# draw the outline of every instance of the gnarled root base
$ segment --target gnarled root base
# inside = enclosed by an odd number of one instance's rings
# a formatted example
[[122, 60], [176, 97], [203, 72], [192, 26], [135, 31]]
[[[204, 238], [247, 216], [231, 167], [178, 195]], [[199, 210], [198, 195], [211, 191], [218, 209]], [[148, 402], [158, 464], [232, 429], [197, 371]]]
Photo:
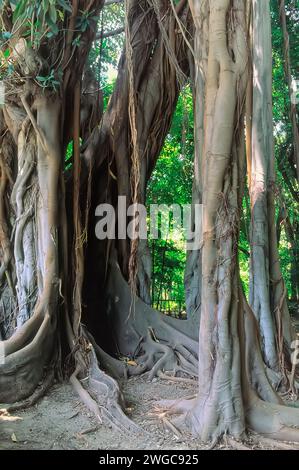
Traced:
[[[280, 441], [299, 442], [299, 410], [281, 405], [278, 405], [264, 402], [252, 394], [250, 404], [245, 411], [245, 418], [246, 428], [259, 434], [271, 439], [272, 443], [276, 440]], [[208, 441], [212, 442], [211, 447], [214, 447], [224, 434], [222, 429], [215, 425], [212, 433], [206, 434], [204, 419], [200, 420], [203, 415], [198, 413], [198, 403], [196, 397], [192, 397], [188, 399], [172, 401], [165, 400], [157, 403], [156, 413], [158, 419], [168, 418], [172, 417], [171, 422], [176, 429], [189, 431], [195, 436], [199, 436], [204, 442]], [[235, 439], [245, 439], [245, 429], [233, 433], [233, 421], [230, 423], [226, 423], [231, 433]]]
[[45, 376], [42, 382], [33, 393], [27, 398], [19, 402], [17, 402], [11, 405], [5, 406], [5, 410], [9, 413], [12, 413], [22, 409], [29, 408], [33, 406], [44, 396], [54, 383], [55, 376], [55, 372], [54, 367], [50, 367]]
[[[240, 371], [230, 376], [228, 373], [226, 383], [222, 377], [223, 365], [216, 367], [211, 385], [208, 394], [199, 396], [190, 400], [180, 400], [176, 402], [160, 402], [160, 414], [164, 415], [177, 416], [173, 423], [176, 428], [185, 428], [205, 442], [211, 441], [213, 446], [223, 436], [227, 434], [237, 439], [242, 439], [248, 429], [276, 440], [299, 442], [299, 409], [286, 406], [271, 386], [266, 373], [266, 369], [261, 358], [261, 353], [257, 339], [256, 323], [243, 295], [241, 295], [242, 303], [245, 308], [243, 314], [240, 310], [241, 318], [244, 313], [245, 324], [240, 326], [240, 350], [235, 352], [240, 355]], [[240, 382], [239, 373], [243, 377]]]
[[110, 322], [114, 329], [113, 336], [116, 342], [115, 349], [120, 352], [122, 356], [133, 360], [137, 365], [132, 365], [132, 360], [127, 364], [112, 357], [97, 345], [90, 335], [88, 336], [94, 347], [100, 362], [115, 378], [139, 375], [146, 372], [150, 372], [150, 379], [168, 370], [173, 376], [179, 375], [197, 377], [198, 351], [198, 340], [196, 336], [198, 329], [199, 318], [180, 320], [166, 316], [153, 309], [139, 298], [136, 298], [132, 310], [131, 291], [122, 275], [117, 262], [113, 259], [111, 263], [106, 295], [107, 310]]
[[0, 365], [0, 402], [5, 403], [15, 403], [23, 400], [31, 396], [36, 390], [44, 374], [44, 370], [53, 356], [54, 337], [56, 329], [56, 320], [47, 314], [43, 318], [33, 317], [27, 322], [8, 340], [4, 341], [4, 364]]
[[113, 378], [109, 376], [99, 368], [96, 355], [92, 345], [90, 345], [89, 362], [89, 366], [88, 375], [79, 380], [78, 376], [81, 371], [79, 364], [75, 371], [70, 377], [70, 381], [81, 400], [85, 405], [98, 419], [101, 423], [104, 420], [115, 428], [120, 432], [129, 433], [133, 433], [140, 432], [139, 428], [124, 414], [123, 410], [125, 407], [124, 399], [117, 383]]

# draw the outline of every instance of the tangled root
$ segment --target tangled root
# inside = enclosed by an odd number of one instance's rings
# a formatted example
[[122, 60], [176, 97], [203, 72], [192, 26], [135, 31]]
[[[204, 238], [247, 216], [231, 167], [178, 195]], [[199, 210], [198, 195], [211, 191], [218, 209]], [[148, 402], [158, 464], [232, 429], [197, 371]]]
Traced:
[[80, 373], [80, 364], [76, 367], [75, 372], [71, 375], [70, 381], [82, 401], [87, 407], [97, 418], [101, 423], [105, 421], [120, 432], [127, 433], [135, 433], [141, 431], [138, 426], [133, 423], [124, 413], [125, 404], [123, 396], [116, 381], [99, 368], [96, 355], [92, 346], [89, 355], [89, 366], [88, 375], [80, 380], [78, 376]]
[[174, 377], [178, 374], [185, 374], [192, 377], [197, 377], [197, 362], [193, 355], [182, 345], [172, 345], [169, 343], [163, 343], [157, 339], [152, 329], [148, 327], [147, 336], [140, 341], [139, 351], [142, 354], [136, 356], [136, 361], [138, 362], [138, 366], [131, 371], [132, 375], [139, 375], [147, 371], [150, 371], [149, 378], [151, 380], [165, 371], [172, 372]]

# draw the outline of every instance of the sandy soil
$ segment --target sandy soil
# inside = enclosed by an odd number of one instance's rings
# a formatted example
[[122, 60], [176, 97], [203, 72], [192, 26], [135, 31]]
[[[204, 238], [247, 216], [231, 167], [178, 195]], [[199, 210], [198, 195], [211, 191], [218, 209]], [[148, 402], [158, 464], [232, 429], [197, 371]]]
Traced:
[[[110, 427], [107, 423], [101, 424], [92, 416], [80, 402], [69, 384], [56, 384], [38, 404], [28, 409], [9, 414], [4, 411], [0, 411], [0, 449], [88, 449], [101, 449], [105, 450], [122, 449], [174, 449], [178, 450], [187, 449], [203, 449], [208, 448], [187, 434], [182, 437], [176, 436], [159, 418], [155, 412], [158, 400], [169, 399], [177, 399], [192, 395], [196, 392], [196, 385], [181, 383], [174, 383], [168, 380], [154, 379], [151, 383], [145, 375], [141, 377], [131, 379], [122, 385], [127, 404], [127, 414], [144, 430], [137, 436], [124, 435], [117, 430]], [[264, 440], [257, 436], [250, 435], [244, 444], [229, 440], [217, 446], [224, 449], [247, 448], [253, 449], [264, 448], [277, 448], [273, 441]], [[288, 449], [296, 447], [288, 443], [277, 446]]]

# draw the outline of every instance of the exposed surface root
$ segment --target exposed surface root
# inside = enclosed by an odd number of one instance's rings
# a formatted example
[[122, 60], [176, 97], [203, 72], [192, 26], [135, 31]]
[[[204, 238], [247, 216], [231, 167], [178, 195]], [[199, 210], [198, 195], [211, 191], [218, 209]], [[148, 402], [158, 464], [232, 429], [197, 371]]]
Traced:
[[103, 416], [114, 426], [120, 431], [126, 432], [140, 432], [140, 429], [124, 414], [123, 409], [125, 406], [124, 399], [117, 383], [115, 380], [103, 372], [98, 366], [96, 357], [93, 350], [91, 353], [91, 362], [90, 373], [88, 383], [88, 389], [93, 397], [94, 396], [99, 404]]
[[253, 441], [257, 444], [264, 444], [265, 447], [271, 447], [280, 449], [285, 450], [294, 450], [299, 449], [299, 447], [293, 444], [294, 443], [290, 444], [283, 442], [264, 437], [260, 435], [258, 435], [253, 437]]
[[246, 416], [248, 427], [258, 433], [276, 440], [282, 440], [286, 441], [299, 442], [299, 410], [295, 408], [264, 402], [258, 398], [256, 397], [250, 399], [250, 405], [246, 411]]
[[113, 357], [104, 351], [95, 341], [92, 335], [87, 331], [84, 332], [92, 345], [96, 354], [97, 359], [102, 369], [108, 372], [112, 377], [116, 379], [127, 378], [128, 376], [128, 369], [130, 369], [130, 365], [123, 361], [117, 359]]
[[102, 419], [101, 417], [99, 408], [97, 403], [84, 388], [81, 383], [77, 376], [79, 375], [80, 369], [81, 368], [77, 367], [74, 372], [71, 376], [70, 378], [70, 382], [83, 403], [96, 417], [100, 422], [101, 423], [102, 423]]
[[110, 322], [115, 326], [114, 335], [116, 343], [115, 348], [122, 356], [132, 358], [138, 366], [127, 366], [124, 372], [124, 366], [119, 364], [114, 360], [109, 359], [101, 349], [95, 349], [103, 361], [107, 363], [109, 368], [114, 371], [114, 376], [121, 373], [130, 376], [150, 372], [150, 379], [166, 371], [170, 372], [173, 376], [180, 375], [187, 375], [191, 377], [196, 377], [198, 373], [197, 366], [198, 343], [197, 339], [198, 319], [180, 320], [168, 317], [153, 309], [139, 298], [135, 298], [135, 311], [130, 314], [131, 300], [131, 290], [122, 275], [114, 256], [112, 258], [106, 294], [107, 309]]
[[161, 372], [158, 373], [159, 378], [170, 381], [174, 382], [178, 382], [191, 384], [193, 385], [197, 384], [197, 381], [192, 379], [190, 379], [183, 377], [177, 377]]
[[239, 441], [226, 436], [224, 436], [224, 442], [231, 447], [236, 450], [250, 450], [250, 447], [246, 446], [246, 445]]
[[188, 360], [189, 352], [185, 353], [185, 357], [177, 351], [175, 346], [165, 343], [160, 342], [156, 337], [152, 329], [149, 328], [146, 336], [140, 344], [140, 350], [141, 354], [136, 356], [136, 360], [138, 361], [138, 366], [134, 368], [131, 372], [132, 375], [137, 375], [145, 372], [150, 371], [149, 379], [151, 380], [165, 370], [172, 372], [174, 376], [178, 373], [182, 373], [187, 374], [193, 377], [197, 375], [197, 369], [193, 362]]
[[196, 400], [196, 396], [191, 396], [191, 397], [183, 399], [177, 400], [160, 400], [157, 404], [156, 409], [155, 409], [157, 413], [163, 413], [163, 414], [167, 413], [169, 415], [175, 415], [185, 413], [189, 411], [194, 407]]

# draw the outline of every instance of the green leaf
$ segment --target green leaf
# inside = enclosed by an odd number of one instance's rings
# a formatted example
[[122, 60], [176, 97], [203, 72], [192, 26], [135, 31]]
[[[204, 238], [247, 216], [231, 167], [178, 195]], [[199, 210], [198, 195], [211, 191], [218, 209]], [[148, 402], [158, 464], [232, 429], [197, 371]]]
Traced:
[[57, 20], [57, 13], [56, 9], [54, 5], [50, 5], [49, 14], [50, 17], [52, 22], [55, 24], [56, 24]]
[[64, 21], [64, 16], [65, 18], [64, 12], [60, 10], [58, 10], [57, 13], [59, 17], [60, 20], [63, 21]]
[[41, 76], [37, 76], [36, 79], [41, 82], [46, 82], [48, 79], [48, 77]]
[[15, 22], [23, 15], [26, 10], [26, 8], [28, 5], [28, 0], [20, 0], [17, 4], [16, 8], [13, 14], [13, 22]]
[[58, 5], [62, 7], [65, 11], [69, 11], [67, 12], [72, 13], [72, 8], [71, 6], [67, 1], [63, 0], [57, 0]]
[[59, 30], [57, 24], [54, 22], [52, 20], [48, 13], [47, 12], [45, 19], [45, 21], [50, 28], [53, 34], [56, 35], [58, 34]]
[[13, 64], [9, 64], [7, 70], [8, 77], [9, 76], [11, 76], [14, 72], [14, 68]]
[[8, 40], [12, 37], [12, 33], [7, 31], [6, 31], [2, 33], [2, 37], [4, 40]]

